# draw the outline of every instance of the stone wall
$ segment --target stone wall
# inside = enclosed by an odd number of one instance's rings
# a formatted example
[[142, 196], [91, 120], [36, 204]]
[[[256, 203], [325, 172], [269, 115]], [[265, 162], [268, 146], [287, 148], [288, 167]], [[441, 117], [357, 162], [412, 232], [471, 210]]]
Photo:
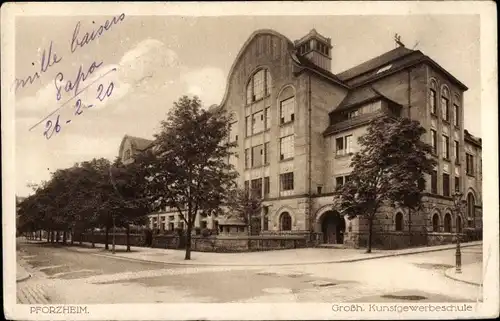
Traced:
[[[80, 234], [74, 234], [74, 242], [80, 242], [80, 240], [83, 242], [92, 242], [92, 238], [95, 243], [99, 243], [104, 244], [106, 240], [106, 236], [105, 233], [94, 233], [93, 235], [90, 233], [84, 233]], [[142, 234], [130, 234], [130, 246], [144, 246], [146, 242], [145, 241], [145, 236]], [[115, 245], [126, 245], [126, 233], [115, 234]], [[109, 245], [111, 245], [113, 241], [113, 237], [112, 233], [109, 233], [108, 238]]]

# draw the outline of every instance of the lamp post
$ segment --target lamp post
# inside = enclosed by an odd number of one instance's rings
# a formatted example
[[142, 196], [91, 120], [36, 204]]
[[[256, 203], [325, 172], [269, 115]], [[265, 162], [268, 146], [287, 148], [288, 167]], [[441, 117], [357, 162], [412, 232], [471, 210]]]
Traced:
[[[463, 193], [459, 192], [455, 192], [453, 195], [454, 209], [455, 213], [456, 227], [456, 251], [455, 255], [456, 259], [456, 273], [458, 274], [462, 273], [461, 268], [461, 251], [460, 240], [459, 229], [458, 218], [461, 213], [461, 210], [463, 205], [465, 201], [463, 201]], [[461, 225], [461, 221], [460, 219], [460, 223]]]

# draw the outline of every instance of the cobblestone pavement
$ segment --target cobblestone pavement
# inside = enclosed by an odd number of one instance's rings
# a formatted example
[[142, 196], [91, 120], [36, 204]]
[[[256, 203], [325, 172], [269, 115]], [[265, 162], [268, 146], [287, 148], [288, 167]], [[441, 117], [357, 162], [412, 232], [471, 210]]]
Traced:
[[[347, 263], [288, 266], [187, 266], [124, 260], [96, 254], [90, 251], [86, 252], [69, 251], [65, 248], [34, 244], [20, 244], [18, 259], [34, 277], [28, 281], [18, 283], [18, 302], [29, 303], [33, 300], [46, 300], [52, 303], [78, 303], [83, 304], [104, 303], [209, 302], [277, 302], [435, 302], [444, 301], [451, 302], [466, 301], [473, 302], [482, 298], [478, 287], [454, 281], [445, 277], [444, 271], [454, 263], [454, 250], [449, 250]], [[481, 261], [480, 246], [463, 253], [463, 264]]]

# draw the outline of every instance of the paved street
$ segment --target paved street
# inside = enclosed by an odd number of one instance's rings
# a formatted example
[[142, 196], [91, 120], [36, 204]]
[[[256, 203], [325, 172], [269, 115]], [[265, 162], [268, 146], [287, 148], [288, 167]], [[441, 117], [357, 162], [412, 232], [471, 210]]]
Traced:
[[[33, 277], [18, 283], [18, 300], [23, 303], [44, 299], [52, 303], [126, 303], [185, 302], [387, 302], [456, 302], [481, 300], [482, 289], [478, 286], [457, 281], [446, 277], [444, 272], [454, 265], [455, 250], [448, 250], [343, 263], [254, 266], [221, 266], [168, 264], [133, 260], [103, 255], [104, 250], [56, 246], [45, 244], [31, 244], [21, 241], [18, 245], [18, 261]], [[478, 264], [482, 261], [481, 246], [463, 248], [463, 265]], [[326, 249], [334, 254], [343, 255], [342, 249]], [[278, 254], [294, 256], [294, 249]], [[312, 258], [315, 249], [307, 249]], [[324, 254], [325, 249], [318, 249], [318, 255]], [[269, 256], [269, 251], [261, 255]], [[194, 252], [193, 257], [201, 254]]]

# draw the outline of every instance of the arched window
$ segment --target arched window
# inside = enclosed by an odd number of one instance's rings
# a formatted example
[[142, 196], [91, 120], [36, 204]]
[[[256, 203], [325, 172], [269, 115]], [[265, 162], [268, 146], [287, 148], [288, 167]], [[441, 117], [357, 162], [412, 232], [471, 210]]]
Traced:
[[451, 231], [451, 216], [449, 213], [445, 215], [444, 220], [444, 232], [450, 233]]
[[450, 100], [449, 91], [447, 87], [443, 87], [441, 93], [441, 109], [442, 119], [449, 122], [449, 108]]
[[460, 216], [457, 216], [456, 221], [456, 231], [459, 233], [463, 232], [462, 231], [462, 220]]
[[469, 193], [467, 196], [467, 217], [472, 220], [468, 222], [472, 222], [472, 226], [474, 226], [475, 222], [475, 199], [473, 193]]
[[432, 221], [433, 232], [439, 232], [439, 214], [435, 213], [433, 216]]
[[431, 113], [435, 115], [437, 114], [437, 84], [435, 80], [431, 80], [430, 83], [429, 97], [429, 101], [430, 105]]
[[254, 73], [247, 84], [246, 90], [247, 104], [250, 104], [263, 98], [271, 93], [272, 81], [271, 76], [269, 70], [265, 69], [261, 69]]
[[280, 229], [283, 231], [290, 231], [292, 223], [290, 214], [287, 212], [285, 212], [281, 214], [280, 219]]
[[403, 214], [401, 213], [397, 213], [395, 219], [395, 230], [398, 231], [402, 231], [403, 229]]

